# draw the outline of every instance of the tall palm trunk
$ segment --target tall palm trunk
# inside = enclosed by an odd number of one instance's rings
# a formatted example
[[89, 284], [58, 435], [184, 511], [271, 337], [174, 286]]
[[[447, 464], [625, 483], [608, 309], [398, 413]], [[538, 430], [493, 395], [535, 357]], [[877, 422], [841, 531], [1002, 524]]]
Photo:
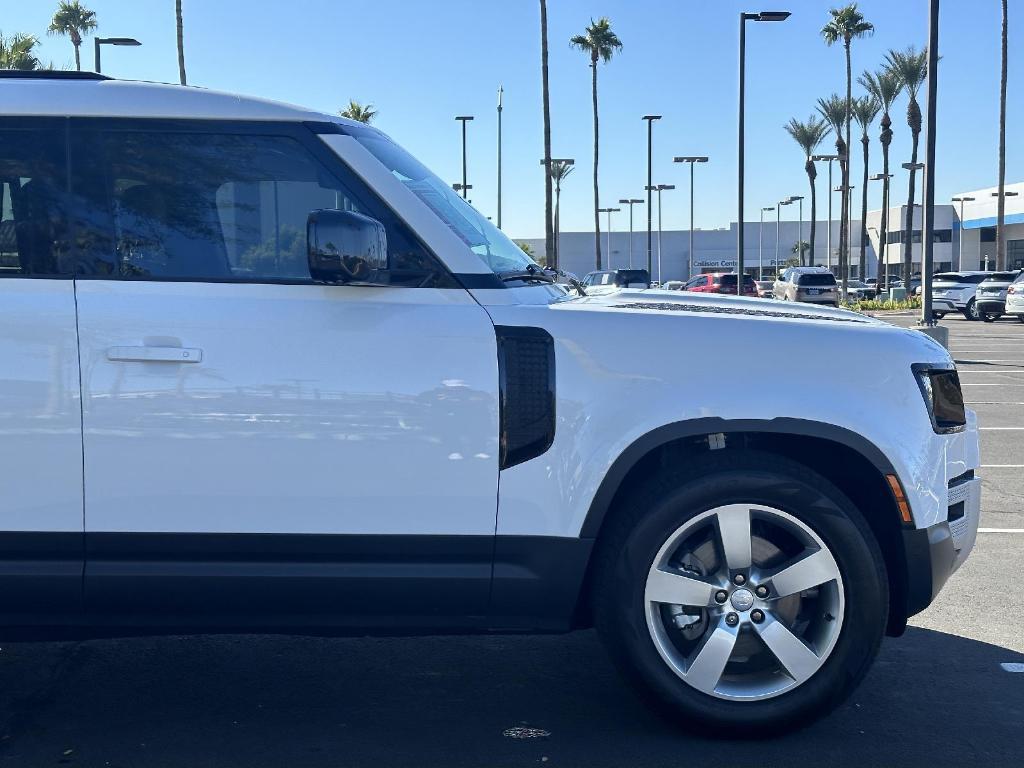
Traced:
[[70, 36], [74, 48], [75, 56], [76, 71], [81, 71], [80, 48], [82, 41], [81, 36], [77, 29], [72, 29]]
[[1007, 269], [1006, 256], [1005, 205], [1005, 147], [1007, 75], [1008, 41], [1008, 17], [1007, 0], [1002, 0], [1001, 64], [999, 130], [998, 169], [997, 227], [996, 240], [996, 270], [1003, 270]]
[[598, 176], [599, 154], [599, 123], [597, 78], [598, 64], [598, 52], [595, 48], [591, 56], [592, 76], [592, 95], [594, 132], [593, 163], [593, 186], [594, 200], [596, 269], [601, 270], [602, 255], [601, 253], [600, 222], [599, 209], [600, 205]]
[[556, 181], [554, 191], [554, 221], [553, 232], [554, 254], [554, 262], [558, 265], [559, 259], [560, 235], [560, 181]]
[[846, 66], [846, 99], [845, 132], [846, 160], [843, 170], [843, 194], [842, 199], [843, 217], [841, 225], [841, 293], [842, 301], [846, 301], [847, 295], [849, 271], [849, 245], [850, 239], [849, 220], [852, 207], [850, 189], [850, 163], [852, 99], [851, 41], [848, 37], [844, 42]]
[[550, 266], [557, 267], [557, 263], [551, 263], [554, 248], [553, 243], [551, 156], [551, 141], [548, 58], [547, 9], [546, 0], [540, 0], [541, 36], [543, 132], [545, 172], [545, 253]]
[[[909, 286], [912, 273], [912, 232], [915, 196], [916, 176], [916, 169], [910, 168], [907, 204], [905, 218], [903, 272], [904, 287]], [[907, 108], [907, 117], [912, 136], [912, 152], [910, 161], [912, 165], [917, 163], [920, 130], [922, 118], [920, 108], [915, 98], [912, 96]]]
[[187, 85], [184, 55], [183, 34], [182, 0], [176, 0], [175, 6], [176, 16], [176, 28], [177, 50], [180, 85]]
[[882, 147], [883, 161], [882, 207], [879, 240], [879, 249], [877, 255], [878, 265], [877, 278], [879, 287], [888, 283], [887, 274], [887, 266], [885, 258], [887, 250], [889, 203], [889, 148], [892, 140], [891, 119], [887, 110], [883, 115], [881, 122], [882, 130], [880, 136], [880, 142]]
[[863, 151], [863, 165], [861, 205], [861, 231], [859, 252], [860, 256], [860, 272], [859, 279], [863, 281], [868, 275], [866, 256], [866, 219], [868, 207], [869, 143], [870, 142], [866, 129], [862, 135], [861, 140]]
[[[810, 191], [810, 225], [809, 240], [810, 260], [812, 267], [814, 263], [816, 228], [816, 166], [810, 157], [808, 157], [805, 164], [805, 170], [808, 176]], [[801, 265], [803, 265], [803, 254], [801, 251]]]

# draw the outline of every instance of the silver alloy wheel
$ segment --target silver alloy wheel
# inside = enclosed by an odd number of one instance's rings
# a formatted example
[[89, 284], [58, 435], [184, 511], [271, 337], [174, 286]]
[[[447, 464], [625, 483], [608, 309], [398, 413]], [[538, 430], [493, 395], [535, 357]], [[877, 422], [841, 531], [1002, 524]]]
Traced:
[[659, 654], [677, 676], [695, 689], [721, 699], [743, 701], [766, 699], [783, 694], [811, 678], [823, 666], [839, 637], [844, 619], [845, 598], [843, 581], [836, 560], [820, 537], [806, 524], [781, 509], [756, 504], [733, 504], [717, 507], [692, 518], [671, 534], [657, 553], [646, 580], [644, 601], [649, 632]]

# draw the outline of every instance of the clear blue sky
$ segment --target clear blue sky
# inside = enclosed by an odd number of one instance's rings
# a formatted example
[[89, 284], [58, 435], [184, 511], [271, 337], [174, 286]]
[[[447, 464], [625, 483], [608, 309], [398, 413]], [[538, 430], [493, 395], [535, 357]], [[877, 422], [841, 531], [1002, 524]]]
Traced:
[[[495, 210], [495, 95], [499, 82], [505, 87], [504, 229], [517, 238], [543, 234], [543, 195], [538, 3], [534, 0], [298, 0], [278, 2], [244, 0], [185, 0], [186, 55], [190, 84], [285, 100], [333, 113], [351, 98], [373, 103], [381, 112], [376, 123], [450, 182], [461, 178], [461, 149], [456, 114], [475, 114], [469, 135], [469, 172], [475, 205], [490, 216]], [[727, 226], [735, 217], [737, 12], [761, 7], [728, 0], [548, 0], [554, 156], [575, 157], [578, 165], [563, 191], [562, 231], [592, 228], [590, 73], [585, 57], [567, 44], [594, 17], [608, 15], [625, 46], [619, 56], [600, 70], [603, 205], [626, 196], [643, 197], [646, 174], [645, 112], [665, 115], [655, 127], [655, 183], [676, 183], [680, 189], [665, 195], [665, 228], [682, 227], [688, 220], [685, 170], [669, 161], [676, 154], [710, 154], [712, 163], [698, 168], [697, 227]], [[791, 0], [767, 5], [794, 11], [787, 23], [748, 25], [747, 218], [756, 220], [758, 208], [792, 194], [808, 194], [801, 153], [781, 127], [792, 116], [807, 118], [818, 97], [845, 88], [842, 47], [827, 48], [818, 36], [830, 3], [816, 0]], [[937, 195], [941, 202], [956, 192], [996, 184], [997, 167], [999, 36], [998, 0], [945, 0], [942, 10]], [[104, 70], [115, 77], [177, 82], [173, 0], [84, 0], [98, 15], [101, 35], [139, 37], [143, 48], [104, 49]], [[878, 29], [873, 37], [854, 42], [853, 73], [878, 66], [887, 49], [926, 42], [926, 0], [862, 0], [859, 7]], [[1023, 5], [1011, 2], [1007, 182], [1024, 180], [1024, 153], [1019, 146], [1024, 108], [1020, 39]], [[55, 0], [3, 0], [2, 31], [41, 34], [41, 57], [62, 66], [74, 61], [69, 40], [44, 35]], [[903, 98], [895, 107], [893, 152], [898, 198], [906, 194], [906, 174], [897, 165], [910, 157]], [[83, 63], [92, 64], [91, 38], [83, 47]], [[859, 158], [854, 162], [854, 183], [859, 185]], [[871, 206], [877, 207], [877, 185], [872, 185]], [[819, 197], [824, 198], [825, 183], [819, 176]], [[827, 138], [821, 151], [835, 151]], [[626, 226], [621, 213], [615, 228]]]

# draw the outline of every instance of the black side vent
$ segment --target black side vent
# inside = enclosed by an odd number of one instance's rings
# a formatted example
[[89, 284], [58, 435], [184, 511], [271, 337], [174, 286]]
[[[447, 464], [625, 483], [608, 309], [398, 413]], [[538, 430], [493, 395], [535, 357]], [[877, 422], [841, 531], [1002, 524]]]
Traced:
[[541, 455], [552, 445], [555, 432], [555, 363], [553, 338], [540, 328], [499, 326], [496, 329], [498, 355], [500, 398], [500, 433], [501, 469], [506, 469]]

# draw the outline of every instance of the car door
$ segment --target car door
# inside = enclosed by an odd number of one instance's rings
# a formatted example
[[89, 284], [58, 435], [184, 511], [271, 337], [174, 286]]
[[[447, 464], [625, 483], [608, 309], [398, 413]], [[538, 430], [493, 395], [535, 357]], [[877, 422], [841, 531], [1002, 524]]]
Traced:
[[[95, 205], [92, 272], [78, 280], [85, 455], [86, 603], [98, 620], [229, 626], [375, 624], [442, 626], [480, 620], [486, 609], [496, 511], [498, 464], [498, 381], [495, 331], [487, 315], [391, 210], [302, 125], [78, 121], [74, 131], [75, 182]], [[355, 209], [385, 223], [391, 269], [376, 285], [321, 285], [310, 281], [306, 258], [306, 216], [315, 208]]]
[[0, 118], [0, 360], [0, 547], [0, 624], [29, 625], [73, 622], [80, 608], [82, 575], [82, 450], [74, 287], [71, 277], [71, 246], [67, 215], [66, 123], [49, 119]]

